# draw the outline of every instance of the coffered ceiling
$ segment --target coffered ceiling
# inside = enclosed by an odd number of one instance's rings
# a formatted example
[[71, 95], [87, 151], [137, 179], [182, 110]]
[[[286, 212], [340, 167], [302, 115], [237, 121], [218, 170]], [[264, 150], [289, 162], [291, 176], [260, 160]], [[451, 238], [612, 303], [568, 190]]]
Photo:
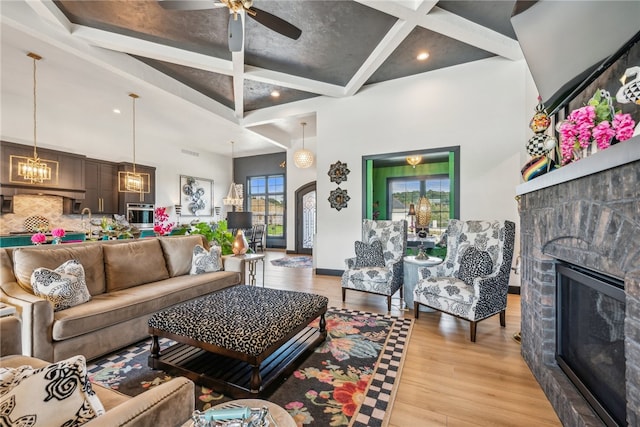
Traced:
[[[25, 3], [48, 25], [67, 33], [72, 42], [128, 56], [126, 64], [138, 63], [136, 73], [144, 73], [145, 68], [160, 72], [166, 79], [147, 80], [186, 102], [193, 103], [224, 120], [256, 134], [278, 151], [288, 147], [291, 139], [299, 138], [301, 121], [311, 122], [306, 137], [315, 135], [315, 114], [312, 106], [290, 110], [282, 108], [300, 101], [323, 97], [337, 98], [356, 96], [365, 86], [495, 56], [516, 60], [523, 58], [509, 20], [516, 1], [476, 1], [283, 0], [255, 0], [253, 5], [298, 27], [303, 34], [296, 40], [290, 39], [241, 14], [240, 19], [244, 19], [244, 50], [231, 53], [226, 42], [229, 11], [226, 7], [186, 11], [165, 9], [157, 0], [60, 1], [34, 0]], [[415, 59], [420, 52], [428, 52], [429, 56], [424, 62]], [[218, 0], [202, 0], [203, 7], [214, 6]], [[20, 21], [10, 9], [9, 22]], [[120, 67], [125, 74], [128, 67]]]

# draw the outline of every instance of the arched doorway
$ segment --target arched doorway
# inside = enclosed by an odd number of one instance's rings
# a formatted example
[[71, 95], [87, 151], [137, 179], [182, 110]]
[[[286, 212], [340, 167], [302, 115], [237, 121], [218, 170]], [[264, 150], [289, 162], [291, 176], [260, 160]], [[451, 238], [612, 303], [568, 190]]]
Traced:
[[314, 181], [299, 188], [295, 193], [296, 212], [295, 217], [295, 249], [296, 253], [305, 254], [312, 254], [314, 239], [316, 231], [316, 182]]

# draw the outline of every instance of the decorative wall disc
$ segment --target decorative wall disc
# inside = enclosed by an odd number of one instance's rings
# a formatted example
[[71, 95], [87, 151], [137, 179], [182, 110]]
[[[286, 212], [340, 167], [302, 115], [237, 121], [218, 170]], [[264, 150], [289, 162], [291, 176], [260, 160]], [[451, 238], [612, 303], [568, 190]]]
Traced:
[[347, 176], [351, 171], [347, 168], [347, 164], [340, 161], [338, 161], [331, 165], [328, 174], [330, 178], [330, 181], [339, 184], [344, 181], [347, 181]]
[[328, 199], [332, 208], [334, 208], [339, 211], [343, 208], [347, 208], [347, 202], [351, 199], [347, 194], [347, 190], [343, 190], [339, 187], [329, 193], [331, 194]]

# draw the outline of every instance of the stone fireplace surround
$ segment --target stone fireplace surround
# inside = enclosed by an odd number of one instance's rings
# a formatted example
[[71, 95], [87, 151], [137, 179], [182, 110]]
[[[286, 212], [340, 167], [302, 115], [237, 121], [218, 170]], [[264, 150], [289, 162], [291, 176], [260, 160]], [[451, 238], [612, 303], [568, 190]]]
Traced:
[[604, 424], [555, 362], [556, 339], [556, 283], [555, 268], [556, 260], [562, 260], [624, 280], [626, 301], [625, 335], [627, 422], [629, 426], [640, 426], [640, 135], [631, 140], [615, 145], [604, 151], [518, 186], [517, 193], [520, 197], [521, 255], [522, 259], [521, 312], [522, 355], [565, 426], [599, 426]]

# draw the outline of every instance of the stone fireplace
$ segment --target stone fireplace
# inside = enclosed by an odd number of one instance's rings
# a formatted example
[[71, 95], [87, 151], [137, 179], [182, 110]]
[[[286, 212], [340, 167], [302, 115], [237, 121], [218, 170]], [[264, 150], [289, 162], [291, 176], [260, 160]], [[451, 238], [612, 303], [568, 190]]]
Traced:
[[563, 424], [567, 426], [592, 426], [605, 425], [556, 362], [556, 299], [556, 267], [559, 261], [570, 263], [623, 281], [626, 304], [624, 326], [625, 372], [627, 425], [640, 426], [640, 135], [632, 139], [519, 186], [522, 271], [521, 297], [522, 311], [522, 355], [553, 406]]

